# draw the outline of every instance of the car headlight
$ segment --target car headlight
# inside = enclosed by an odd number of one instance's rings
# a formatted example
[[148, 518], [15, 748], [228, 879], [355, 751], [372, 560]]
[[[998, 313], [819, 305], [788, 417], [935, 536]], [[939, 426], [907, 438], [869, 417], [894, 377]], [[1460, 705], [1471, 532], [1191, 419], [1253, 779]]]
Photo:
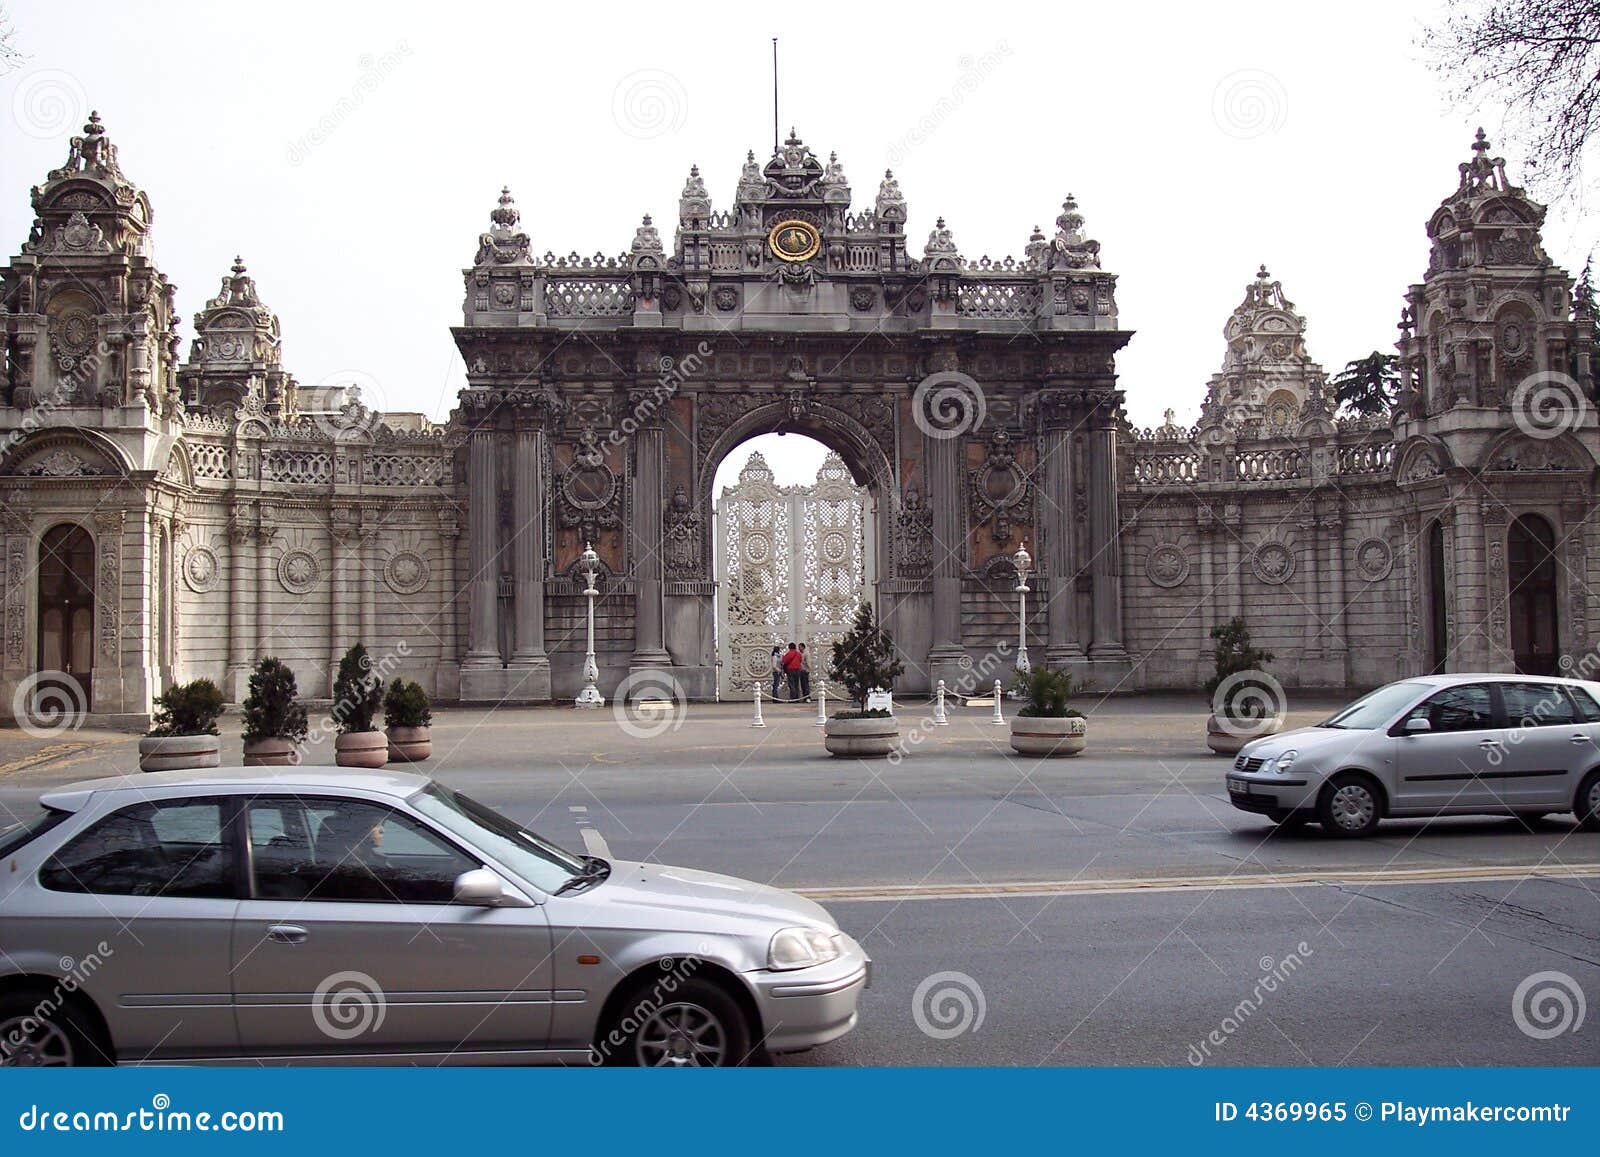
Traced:
[[775, 970], [789, 970], [808, 967], [830, 961], [840, 956], [842, 951], [839, 933], [811, 927], [792, 927], [779, 930], [771, 939], [768, 955], [768, 967]]
[[1260, 770], [1264, 774], [1288, 774], [1298, 756], [1298, 750], [1291, 749], [1266, 761]]

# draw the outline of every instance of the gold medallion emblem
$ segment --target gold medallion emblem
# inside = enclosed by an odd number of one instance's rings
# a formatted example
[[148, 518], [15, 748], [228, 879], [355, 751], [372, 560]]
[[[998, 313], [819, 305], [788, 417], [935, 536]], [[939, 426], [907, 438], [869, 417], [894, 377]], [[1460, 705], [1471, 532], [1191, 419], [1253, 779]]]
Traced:
[[787, 262], [802, 262], [814, 257], [820, 249], [821, 240], [819, 230], [811, 223], [801, 220], [786, 220], [775, 225], [769, 235], [769, 248], [775, 257]]

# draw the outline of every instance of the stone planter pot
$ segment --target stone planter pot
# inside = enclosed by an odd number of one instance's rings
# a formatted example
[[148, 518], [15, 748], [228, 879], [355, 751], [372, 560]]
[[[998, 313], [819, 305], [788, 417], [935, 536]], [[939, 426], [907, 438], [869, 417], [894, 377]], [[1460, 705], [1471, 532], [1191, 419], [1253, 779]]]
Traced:
[[899, 744], [898, 720], [891, 716], [883, 718], [845, 719], [834, 717], [827, 719], [825, 726], [825, 747], [830, 754], [837, 756], [864, 757], [885, 757]]
[[431, 727], [427, 725], [415, 727], [391, 727], [386, 730], [389, 758], [392, 762], [418, 762], [426, 760], [431, 756]]
[[138, 745], [140, 771], [148, 772], [220, 767], [220, 737], [215, 735], [195, 735], [191, 736], [143, 737]]
[[248, 766], [294, 766], [300, 763], [300, 753], [295, 743], [287, 739], [273, 737], [245, 742], [243, 748], [243, 765]]
[[1282, 715], [1258, 719], [1230, 721], [1224, 725], [1214, 713], [1208, 717], [1207, 730], [1207, 745], [1214, 754], [1231, 755], [1237, 754], [1246, 743], [1280, 731], [1284, 722]]
[[389, 740], [382, 731], [340, 733], [335, 739], [335, 760], [337, 765], [342, 767], [379, 768], [385, 765], [389, 758]]
[[1079, 717], [1040, 717], [1019, 715], [1012, 717], [1010, 728], [1010, 743], [1014, 751], [1024, 755], [1042, 757], [1076, 756], [1082, 752], [1086, 743], [1086, 719]]

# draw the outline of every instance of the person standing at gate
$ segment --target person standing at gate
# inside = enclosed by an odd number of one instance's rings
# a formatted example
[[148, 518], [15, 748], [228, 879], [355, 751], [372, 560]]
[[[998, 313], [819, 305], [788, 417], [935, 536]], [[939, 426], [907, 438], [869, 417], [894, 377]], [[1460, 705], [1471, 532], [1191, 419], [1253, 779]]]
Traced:
[[800, 643], [798, 647], [800, 662], [798, 673], [799, 694], [802, 699], [809, 701], [811, 695], [809, 657], [804, 643]]
[[785, 682], [786, 674], [784, 663], [784, 653], [780, 644], [774, 644], [771, 653], [771, 689], [770, 696], [775, 702], [780, 696], [780, 686]]
[[803, 658], [795, 643], [790, 642], [787, 649], [782, 658], [783, 669], [787, 676], [789, 695], [790, 701], [797, 701], [800, 697], [801, 678], [800, 674]]

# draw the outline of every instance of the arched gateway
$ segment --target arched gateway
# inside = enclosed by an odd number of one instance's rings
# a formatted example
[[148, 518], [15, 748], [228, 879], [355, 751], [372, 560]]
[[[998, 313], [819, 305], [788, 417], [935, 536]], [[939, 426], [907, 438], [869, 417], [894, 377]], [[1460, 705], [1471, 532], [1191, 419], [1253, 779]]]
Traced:
[[469, 641], [460, 676], [463, 700], [567, 696], [578, 689], [583, 609], [572, 566], [591, 540], [606, 569], [596, 616], [601, 685], [617, 686], [632, 670], [666, 668], [689, 697], [710, 697], [716, 688], [710, 479], [723, 454], [753, 434], [779, 430], [818, 432], [877, 497], [880, 570], [870, 594], [908, 661], [903, 690], [925, 690], [941, 677], [954, 684], [993, 641], [963, 637], [962, 605], [967, 586], [980, 593], [989, 560], [1028, 541], [1039, 558], [1051, 661], [1093, 666], [1103, 687], [1125, 678], [1117, 557], [1115, 353], [1131, 336], [1117, 327], [1114, 284], [1070, 197], [1050, 239], [1036, 230], [1022, 261], [967, 263], [941, 219], [919, 259], [906, 249], [906, 202], [887, 173], [871, 206], [853, 209], [846, 175], [791, 135], [764, 166], [748, 156], [730, 209], [717, 211], [696, 168], [684, 186], [670, 250], [647, 215], [622, 258], [535, 257], [509, 194], [503, 195], [467, 278], [466, 323], [454, 331], [470, 376], [460, 401], [468, 429]]

